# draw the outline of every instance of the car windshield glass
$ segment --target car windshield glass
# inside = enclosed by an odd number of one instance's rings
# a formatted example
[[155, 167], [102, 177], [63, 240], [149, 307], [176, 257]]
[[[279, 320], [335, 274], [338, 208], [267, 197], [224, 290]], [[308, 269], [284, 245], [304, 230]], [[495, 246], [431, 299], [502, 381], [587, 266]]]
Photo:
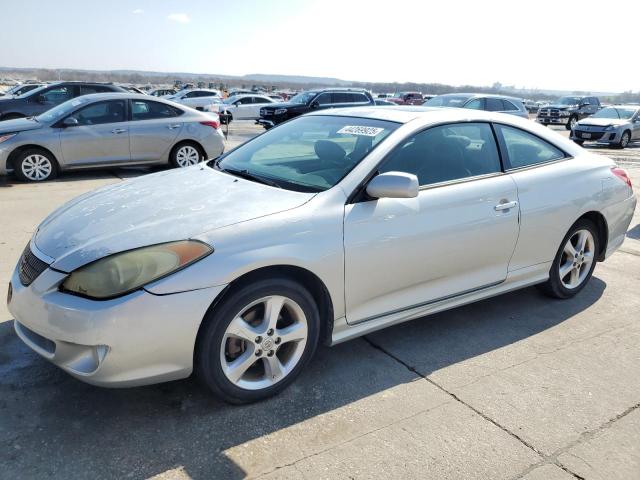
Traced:
[[338, 116], [315, 116], [301, 117], [270, 130], [225, 155], [219, 161], [208, 164], [228, 173], [247, 178], [252, 178], [259, 182], [273, 184], [285, 189], [297, 191], [318, 192], [331, 188], [347, 174], [376, 146], [398, 127], [397, 123], [379, 120]]
[[592, 116], [594, 118], [622, 119], [630, 119], [634, 115], [637, 110], [630, 108], [618, 108], [608, 107], [602, 109]]
[[301, 93], [296, 95], [289, 100], [290, 103], [301, 104], [305, 104], [309, 102], [314, 96], [315, 98], [316, 93], [312, 92], [308, 92], [304, 93]]
[[567, 96], [563, 97], [561, 97], [557, 102], [557, 104], [562, 105], [579, 105], [581, 101], [581, 97]]
[[462, 107], [465, 102], [471, 98], [470, 96], [460, 95], [440, 95], [429, 100], [423, 104], [424, 106], [441, 107]]
[[69, 100], [51, 109], [34, 118], [40, 122], [54, 122], [59, 120], [73, 111], [82, 105], [89, 102], [85, 97], [78, 97], [78, 98]]

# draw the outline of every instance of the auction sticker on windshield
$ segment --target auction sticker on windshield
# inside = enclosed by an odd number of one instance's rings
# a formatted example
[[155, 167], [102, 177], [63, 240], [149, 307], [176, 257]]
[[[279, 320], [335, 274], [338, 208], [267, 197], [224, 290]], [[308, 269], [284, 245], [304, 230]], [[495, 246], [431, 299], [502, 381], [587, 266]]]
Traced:
[[363, 126], [346, 126], [342, 128], [336, 133], [341, 134], [349, 134], [374, 137], [384, 130], [384, 128], [377, 127]]

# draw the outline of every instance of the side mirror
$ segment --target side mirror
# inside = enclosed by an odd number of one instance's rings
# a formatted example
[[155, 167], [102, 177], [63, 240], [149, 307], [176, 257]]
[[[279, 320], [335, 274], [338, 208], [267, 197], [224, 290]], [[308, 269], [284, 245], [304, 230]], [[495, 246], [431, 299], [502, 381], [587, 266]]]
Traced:
[[580, 108], [588, 106], [589, 106], [591, 105], [587, 102], [584, 102], [580, 104]]
[[320, 105], [318, 101], [316, 100], [312, 102], [310, 106], [312, 107], [310, 108], [318, 108]]
[[72, 116], [65, 118], [62, 123], [62, 124], [65, 128], [67, 127], [71, 127], [79, 125], [79, 123], [78, 119]]
[[366, 187], [366, 191], [369, 196], [375, 198], [414, 198], [418, 196], [419, 190], [419, 184], [416, 175], [402, 172], [386, 172], [373, 178]]

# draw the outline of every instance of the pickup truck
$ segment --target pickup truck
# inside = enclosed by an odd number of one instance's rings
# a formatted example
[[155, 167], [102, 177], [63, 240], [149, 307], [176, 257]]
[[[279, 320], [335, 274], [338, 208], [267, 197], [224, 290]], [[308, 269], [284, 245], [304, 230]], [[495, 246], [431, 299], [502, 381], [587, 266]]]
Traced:
[[601, 107], [600, 101], [597, 97], [589, 96], [563, 96], [555, 102], [538, 110], [537, 118], [537, 122], [545, 125], [564, 125], [567, 130], [572, 130], [579, 120], [590, 116], [596, 113]]

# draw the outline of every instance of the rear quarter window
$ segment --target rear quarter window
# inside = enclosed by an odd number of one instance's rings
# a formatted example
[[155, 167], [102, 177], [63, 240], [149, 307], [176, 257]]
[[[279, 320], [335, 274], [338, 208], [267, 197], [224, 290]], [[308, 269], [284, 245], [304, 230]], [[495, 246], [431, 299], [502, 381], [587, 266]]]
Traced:
[[507, 169], [514, 169], [537, 165], [565, 158], [566, 156], [565, 152], [548, 142], [532, 134], [518, 128], [497, 124], [496, 128], [503, 150], [506, 151]]

